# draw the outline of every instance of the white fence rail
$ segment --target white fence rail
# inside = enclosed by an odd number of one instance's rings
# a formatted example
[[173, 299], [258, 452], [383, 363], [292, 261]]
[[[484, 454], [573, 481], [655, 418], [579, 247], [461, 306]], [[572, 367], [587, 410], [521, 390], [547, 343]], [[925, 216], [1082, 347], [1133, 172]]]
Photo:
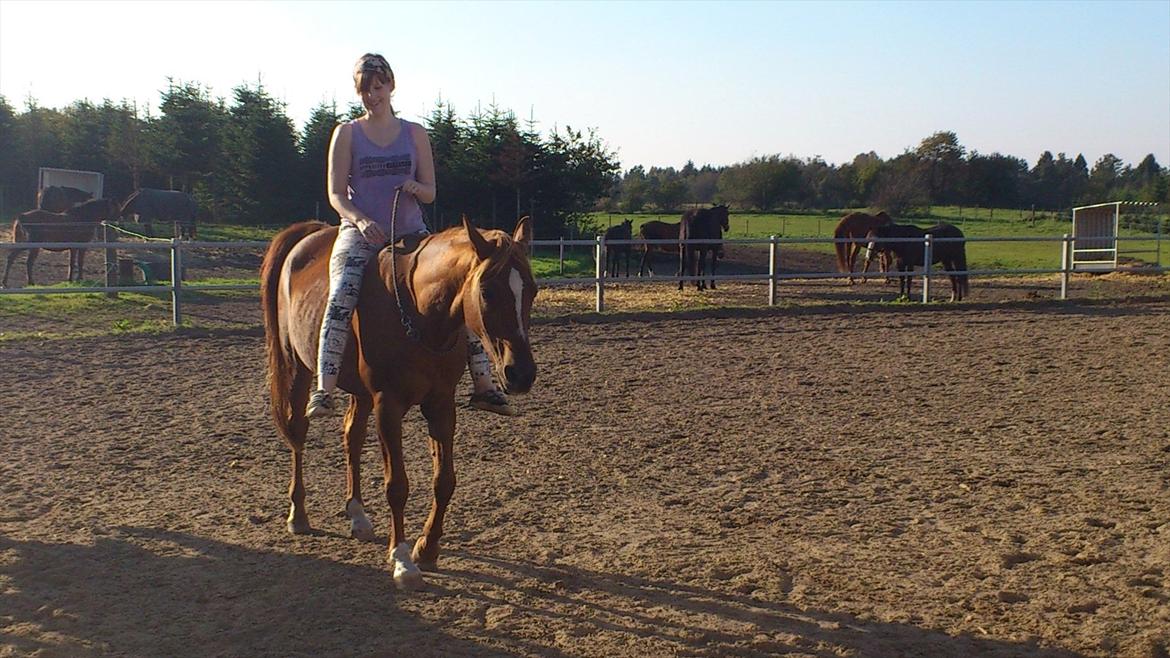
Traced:
[[[201, 292], [208, 291], [257, 290], [257, 284], [201, 284], [183, 282], [184, 254], [203, 249], [265, 249], [269, 243], [265, 241], [196, 241], [173, 239], [165, 241], [142, 243], [120, 242], [80, 242], [0, 243], [0, 254], [16, 249], [40, 248], [106, 250], [106, 286], [54, 288], [36, 286], [0, 289], [0, 295], [105, 293], [114, 297], [119, 292], [169, 293], [172, 305], [172, 320], [177, 327], [182, 323], [182, 296], [185, 291]], [[1060, 274], [1060, 299], [1067, 299], [1070, 275], [1074, 273], [1071, 256], [1075, 238], [1066, 234], [1060, 237], [987, 237], [939, 238], [928, 235], [923, 238], [885, 238], [876, 242], [920, 242], [923, 246], [925, 267], [919, 272], [888, 272], [885, 277], [922, 277], [922, 302], [929, 301], [932, 277], [958, 275], [972, 276], [1044, 274]], [[975, 242], [1053, 242], [1060, 266], [1051, 268], [987, 269], [946, 272], [933, 268], [931, 253], [935, 244], [956, 241]], [[810, 238], [783, 238], [771, 236], [760, 239], [686, 240], [685, 244], [717, 244], [767, 245], [769, 257], [768, 273], [637, 277], [622, 277], [620, 283], [642, 285], [710, 280], [721, 281], [768, 281], [768, 305], [776, 305], [778, 296], [777, 283], [788, 280], [807, 280], [845, 278], [851, 274], [838, 272], [801, 272], [781, 273], [780, 266], [783, 245], [857, 243], [856, 239]], [[607, 250], [610, 246], [679, 245], [679, 240], [605, 240], [602, 235], [593, 240], [534, 240], [532, 248], [558, 247], [561, 274], [564, 270], [566, 247], [588, 247], [596, 264], [592, 276], [543, 278], [539, 281], [542, 286], [588, 285], [595, 289], [595, 310], [604, 311], [606, 284], [618, 282], [606, 274]], [[168, 285], [117, 285], [117, 251], [158, 251], [169, 250], [170, 280]], [[1143, 272], [1165, 272], [1168, 268], [1161, 265], [1161, 241], [1157, 240], [1155, 266], [1139, 268]], [[1150, 237], [1119, 237], [1116, 241], [1151, 241]], [[1138, 268], [1118, 266], [1107, 271], [1134, 271]]]

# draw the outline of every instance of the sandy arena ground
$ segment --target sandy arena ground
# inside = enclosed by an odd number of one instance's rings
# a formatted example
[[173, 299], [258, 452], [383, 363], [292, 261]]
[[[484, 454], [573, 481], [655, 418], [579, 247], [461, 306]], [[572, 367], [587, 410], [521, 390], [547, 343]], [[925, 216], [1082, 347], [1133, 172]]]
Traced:
[[[387, 514], [374, 442], [366, 446], [366, 498], [382, 544], [348, 539], [338, 421], [320, 422], [309, 431], [308, 506], [317, 536], [292, 536], [284, 530], [289, 455], [267, 417], [262, 340], [254, 330], [0, 342], [0, 455], [0, 656], [774, 656], [1167, 656], [1170, 638], [1170, 299], [1086, 303], [831, 306], [553, 319], [533, 328], [540, 378], [517, 419], [460, 411], [456, 459], [459, 478], [439, 567], [422, 593], [398, 594], [384, 563]], [[430, 460], [421, 417], [413, 411], [407, 421], [410, 533], [419, 532], [430, 502]]]

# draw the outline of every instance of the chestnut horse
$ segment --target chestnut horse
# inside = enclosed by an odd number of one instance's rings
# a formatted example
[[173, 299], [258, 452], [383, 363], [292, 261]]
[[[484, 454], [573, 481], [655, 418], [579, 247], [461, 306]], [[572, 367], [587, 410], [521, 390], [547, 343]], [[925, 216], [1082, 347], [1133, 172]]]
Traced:
[[[527, 216], [519, 221], [514, 234], [476, 229], [465, 217], [462, 224], [423, 238], [410, 254], [384, 249], [367, 266], [340, 375], [339, 387], [351, 395], [344, 422], [347, 475], [347, 509], [353, 537], [373, 540], [373, 527], [362, 508], [360, 461], [369, 416], [373, 412], [382, 449], [385, 493], [391, 509], [388, 551], [396, 586], [410, 590], [423, 586], [422, 569], [436, 568], [444, 517], [455, 486], [453, 444], [456, 422], [455, 393], [466, 366], [467, 329], [479, 336], [507, 393], [527, 393], [535, 381], [536, 367], [529, 342], [530, 312], [537, 289], [528, 258], [532, 229]], [[293, 452], [288, 529], [295, 534], [312, 532], [304, 503], [303, 462], [308, 420], [304, 415], [316, 362], [318, 334], [326, 304], [330, 252], [338, 230], [319, 222], [302, 222], [288, 227], [274, 237], [262, 262], [261, 282], [272, 415], [280, 434]], [[422, 533], [412, 548], [405, 538], [404, 512], [409, 490], [402, 448], [402, 417], [417, 404], [427, 421], [433, 459], [433, 503]]]
[[[62, 213], [52, 212], [45, 210], [32, 210], [21, 214], [14, 220], [12, 228], [12, 241], [16, 243], [29, 243], [29, 247], [8, 249], [3, 279], [0, 286], [7, 289], [10, 270], [17, 256], [23, 251], [27, 251], [26, 265], [27, 285], [33, 285], [33, 268], [40, 249], [36, 244], [47, 242], [89, 242], [95, 238], [96, 228], [100, 222], [117, 218], [120, 210], [119, 205], [111, 199], [102, 198], [88, 201], [71, 207]], [[81, 281], [86, 248], [46, 247], [51, 251], [62, 251], [68, 249], [70, 253], [68, 281]]]
[[[688, 275], [702, 277], [704, 273], [706, 256], [710, 254], [710, 275], [714, 277], [718, 258], [722, 249], [722, 242], [710, 242], [691, 244], [685, 244], [686, 240], [721, 240], [724, 232], [729, 230], [729, 207], [725, 205], [717, 205], [710, 208], [688, 210], [684, 212], [679, 227], [679, 237], [681, 246], [679, 276]], [[695, 281], [696, 288], [702, 290], [706, 288], [706, 281], [700, 278]], [[715, 289], [715, 278], [710, 279], [710, 289]], [[679, 281], [679, 290], [683, 289], [684, 281]]]
[[[953, 225], [941, 222], [925, 230], [913, 225], [887, 224], [876, 227], [868, 233], [865, 262], [867, 266], [875, 251], [891, 255], [899, 272], [900, 294], [910, 297], [913, 277], [908, 274], [914, 267], [923, 265], [925, 253], [923, 238], [929, 233], [934, 238], [959, 238], [955, 240], [935, 242], [932, 246], [932, 263], [941, 263], [947, 272], [965, 272], [967, 268], [964, 233]], [[968, 274], [949, 274], [952, 288], [951, 301], [961, 301], [969, 291]]]
[[[882, 211], [873, 216], [863, 212], [853, 212], [846, 215], [839, 221], [834, 230], [835, 245], [838, 270], [849, 274], [848, 282], [851, 286], [855, 282], [852, 276], [859, 253], [865, 246], [867, 236], [871, 230], [877, 227], [894, 223], [892, 219], [886, 212]], [[863, 269], [863, 275], [867, 272], [870, 260], [866, 259]], [[882, 270], [886, 270], [885, 253], [882, 253]], [[854, 240], [849, 243], [841, 240]]]

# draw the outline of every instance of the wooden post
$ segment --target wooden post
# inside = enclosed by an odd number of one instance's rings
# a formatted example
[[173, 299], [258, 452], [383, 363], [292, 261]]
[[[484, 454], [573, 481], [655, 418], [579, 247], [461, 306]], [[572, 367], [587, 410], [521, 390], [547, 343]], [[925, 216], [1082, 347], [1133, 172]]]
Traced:
[[171, 239], [171, 283], [173, 314], [173, 323], [176, 327], [181, 326], [182, 319], [181, 312], [182, 259], [181, 245], [181, 241], [177, 239]]
[[933, 255], [933, 236], [930, 234], [926, 234], [924, 240], [924, 258], [922, 303], [928, 303], [930, 299], [930, 284], [931, 270]]
[[[118, 276], [117, 253], [116, 249], [111, 249], [107, 248], [104, 252], [105, 256], [105, 287], [112, 287], [118, 286]], [[117, 241], [117, 232], [105, 222], [102, 222], [102, 240], [107, 243]], [[115, 291], [106, 292], [106, 297], [112, 299], [118, 298], [118, 293]]]
[[777, 281], [776, 277], [778, 273], [778, 244], [776, 235], [771, 235], [769, 239], [769, 282], [768, 305], [773, 307], [776, 303], [777, 295]]
[[595, 250], [596, 264], [595, 270], [596, 282], [596, 311], [600, 313], [604, 311], [604, 281], [603, 276], [605, 265], [605, 245], [604, 236], [599, 236], [596, 236]]
[[1063, 234], [1061, 244], [1061, 273], [1060, 300], [1067, 300], [1069, 281], [1070, 277], [1071, 255], [1071, 247], [1070, 234]]

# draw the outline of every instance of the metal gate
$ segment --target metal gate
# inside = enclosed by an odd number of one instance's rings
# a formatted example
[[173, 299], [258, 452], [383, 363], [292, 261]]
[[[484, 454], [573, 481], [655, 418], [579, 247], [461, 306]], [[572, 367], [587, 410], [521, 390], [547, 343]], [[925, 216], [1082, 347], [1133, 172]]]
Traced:
[[1098, 270], [1111, 270], [1117, 267], [1118, 259], [1117, 240], [1121, 201], [1073, 208], [1073, 242], [1071, 264], [1073, 270], [1091, 271]]

